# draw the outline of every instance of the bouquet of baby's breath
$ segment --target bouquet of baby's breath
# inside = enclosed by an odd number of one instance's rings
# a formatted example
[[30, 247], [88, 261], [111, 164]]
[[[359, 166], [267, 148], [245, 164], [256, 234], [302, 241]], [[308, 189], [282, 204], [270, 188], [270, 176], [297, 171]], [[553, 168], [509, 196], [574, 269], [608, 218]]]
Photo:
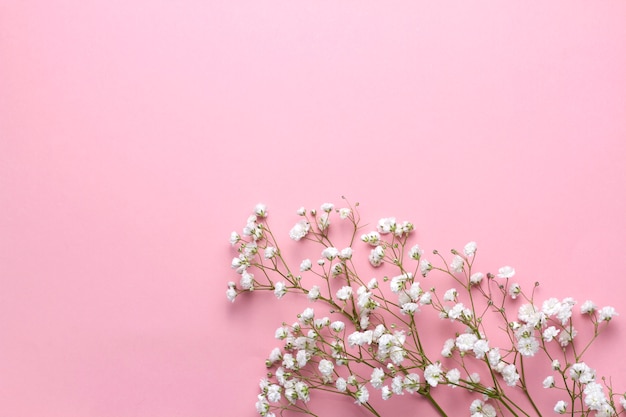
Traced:
[[[467, 404], [471, 417], [504, 415], [529, 416], [557, 413], [575, 416], [614, 416], [624, 413], [625, 396], [614, 393], [610, 384], [583, 361], [583, 356], [600, 332], [617, 313], [609, 306], [599, 308], [591, 301], [582, 302], [575, 319], [575, 300], [551, 298], [538, 302], [535, 298], [535, 284], [529, 292], [513, 281], [515, 269], [504, 265], [495, 274], [476, 271], [472, 268], [478, 250], [475, 242], [467, 243], [462, 250], [452, 250], [448, 259], [436, 250], [428, 260], [419, 246], [409, 243], [414, 227], [412, 223], [391, 218], [380, 219], [375, 230], [363, 230], [357, 204], [352, 206], [346, 202], [342, 209], [326, 202], [319, 210], [298, 209], [300, 217], [288, 234], [293, 241], [310, 241], [281, 246], [267, 222], [267, 206], [258, 203], [241, 233], [233, 232], [230, 241], [238, 252], [231, 265], [239, 276], [239, 282], [229, 282], [226, 295], [233, 302], [241, 293], [262, 290], [272, 291], [278, 300], [287, 294], [299, 294], [308, 305], [291, 325], [284, 323], [274, 334], [282, 342], [269, 353], [266, 364], [270, 371], [261, 381], [256, 408], [261, 416], [274, 417], [288, 410], [314, 415], [316, 390], [347, 397], [377, 417], [381, 415], [376, 403], [405, 395], [420, 396], [442, 416], [448, 415], [434, 392], [454, 388], [473, 393]], [[558, 392], [558, 400], [546, 405], [534, 400], [528, 368], [540, 373], [538, 385]], [[357, 272], [358, 253], [365, 253], [371, 266], [390, 273], [369, 280], [374, 271]], [[311, 255], [290, 266], [288, 252], [295, 245], [304, 245]], [[433, 353], [433, 338], [442, 332], [432, 332], [433, 324], [445, 330]], [[435, 282], [446, 286], [441, 290], [428, 283], [432, 274], [442, 275]], [[579, 334], [574, 320], [586, 323], [587, 328]], [[341, 225], [341, 233], [329, 233], [335, 222]], [[547, 364], [542, 370], [528, 365], [534, 361]], [[337, 238], [341, 240], [341, 246], [332, 242]]]

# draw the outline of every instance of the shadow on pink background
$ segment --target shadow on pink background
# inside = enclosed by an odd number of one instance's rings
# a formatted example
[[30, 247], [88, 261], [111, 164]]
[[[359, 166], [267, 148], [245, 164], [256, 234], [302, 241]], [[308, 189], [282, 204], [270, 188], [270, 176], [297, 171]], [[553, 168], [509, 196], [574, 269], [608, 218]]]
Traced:
[[[295, 208], [339, 201], [341, 194], [361, 203], [363, 216], [371, 222], [390, 215], [413, 220], [425, 247], [447, 249], [476, 239], [486, 268], [514, 265], [521, 283], [542, 282], [541, 296], [589, 298], [624, 312], [592, 352], [598, 372], [612, 375], [617, 390], [626, 391], [626, 364], [619, 358], [626, 338], [626, 310], [623, 303], [626, 232], [626, 2], [555, 1], [547, 4], [440, 2], [338, 2], [101, 1], [17, 2], [0, 3], [0, 416], [116, 416], [215, 416], [252, 417], [264, 359], [274, 345], [273, 329], [302, 309], [294, 298], [276, 307], [261, 295], [232, 305], [225, 299], [225, 282], [234, 280], [228, 235], [242, 227], [255, 202], [268, 203], [274, 225], [286, 232], [296, 219]], [[362, 412], [331, 401], [329, 415]]]

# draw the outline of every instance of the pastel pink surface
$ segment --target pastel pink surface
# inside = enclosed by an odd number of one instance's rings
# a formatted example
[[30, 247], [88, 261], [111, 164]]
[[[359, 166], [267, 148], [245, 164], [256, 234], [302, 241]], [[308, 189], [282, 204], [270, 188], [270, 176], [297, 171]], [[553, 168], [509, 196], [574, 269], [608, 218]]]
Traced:
[[[347, 197], [360, 203], [369, 222], [388, 215], [411, 219], [417, 224], [418, 239], [431, 248], [447, 249], [475, 239], [481, 247], [481, 262], [493, 269], [504, 264], [515, 265], [521, 283], [542, 282], [542, 296], [588, 298], [623, 309], [626, 231], [626, 2], [558, 1], [539, 5], [511, 2], [271, 2], [66, 2], [3, 2], [0, 6], [0, 376], [0, 416], [253, 416], [258, 380], [265, 374], [264, 359], [274, 345], [273, 332], [283, 319], [291, 322], [301, 303], [287, 299], [277, 309], [261, 296], [232, 305], [225, 299], [225, 283], [231, 279], [229, 233], [240, 228], [257, 201], [269, 204], [274, 225], [285, 232], [296, 219], [295, 209]], [[626, 336], [624, 318], [619, 316], [606, 338], [595, 347], [595, 366], [622, 391], [626, 390], [626, 367], [618, 358]]]

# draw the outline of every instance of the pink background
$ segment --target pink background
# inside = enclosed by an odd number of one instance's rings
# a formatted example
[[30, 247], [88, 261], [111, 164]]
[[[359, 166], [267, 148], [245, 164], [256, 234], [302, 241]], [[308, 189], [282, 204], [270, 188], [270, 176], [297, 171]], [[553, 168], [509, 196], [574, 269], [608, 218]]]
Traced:
[[240, 228], [256, 202], [269, 204], [274, 225], [285, 232], [295, 220], [295, 208], [339, 201], [341, 194], [361, 203], [364, 217], [371, 221], [390, 215], [413, 220], [426, 247], [446, 249], [476, 239], [482, 251], [480, 261], [494, 269], [506, 263], [516, 267], [520, 283], [542, 282], [542, 296], [572, 296], [615, 306], [622, 312], [603, 344], [595, 347], [596, 368], [611, 374], [617, 389], [626, 391], [626, 367], [620, 358], [626, 338], [626, 310], [623, 303], [626, 235], [626, 1], [481, 2], [453, 1], [271, 1], [4, 1], [0, 5], [0, 416], [151, 416], [253, 416], [258, 379], [264, 375], [263, 360], [274, 345], [273, 332], [282, 320], [292, 321], [296, 299], [274, 307], [263, 295], [232, 306], [224, 297], [225, 283], [231, 279], [229, 233]]

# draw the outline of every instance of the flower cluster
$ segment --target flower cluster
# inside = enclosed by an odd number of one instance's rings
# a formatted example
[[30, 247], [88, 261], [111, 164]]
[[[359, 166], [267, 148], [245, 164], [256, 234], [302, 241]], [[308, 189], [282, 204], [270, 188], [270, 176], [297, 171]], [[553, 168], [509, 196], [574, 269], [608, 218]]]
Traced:
[[[381, 415], [373, 394], [384, 400], [406, 395], [421, 397], [442, 416], [448, 415], [443, 406], [433, 395], [433, 389], [462, 389], [476, 395], [466, 407], [471, 417], [504, 415], [519, 416], [541, 415], [546, 412], [575, 415], [615, 416], [624, 413], [626, 398], [614, 392], [582, 358], [603, 328], [618, 314], [612, 306], [599, 307], [587, 300], [577, 308], [574, 298], [536, 300], [534, 285], [529, 293], [513, 280], [517, 272], [510, 266], [500, 267], [495, 274], [475, 270], [474, 263], [478, 250], [476, 242], [468, 242], [461, 251], [452, 249], [449, 260], [436, 250], [429, 261], [420, 245], [411, 243], [415, 225], [389, 217], [380, 219], [374, 229], [363, 234], [358, 205], [338, 208], [326, 202], [317, 210], [298, 209], [299, 218], [288, 233], [292, 241], [313, 241], [311, 256], [291, 266], [267, 221], [268, 211], [264, 204], [257, 205], [241, 231], [231, 233], [230, 243], [238, 252], [230, 263], [240, 280], [228, 282], [226, 294], [231, 302], [243, 293], [261, 290], [271, 291], [278, 300], [289, 294], [301, 294], [304, 302], [317, 304], [305, 308], [291, 325], [284, 323], [274, 332], [281, 345], [271, 349], [266, 362], [269, 372], [261, 381], [256, 407], [261, 416], [274, 417], [284, 410], [294, 410], [312, 415], [315, 391], [323, 391], [346, 397], [375, 416]], [[556, 392], [561, 398], [546, 409], [531, 393], [534, 379], [528, 375], [526, 362], [537, 356], [543, 357], [551, 365], [540, 377], [538, 385]], [[450, 331], [449, 336], [440, 341], [441, 350], [435, 354], [426, 349], [424, 339], [434, 324]], [[449, 277], [436, 282], [447, 286], [443, 292], [428, 283], [432, 274]], [[579, 335], [577, 322], [582, 319], [589, 327]], [[438, 321], [415, 319], [421, 313]], [[378, 277], [364, 279], [376, 271], [380, 272]], [[339, 230], [331, 235], [335, 221]], [[337, 238], [346, 243], [340, 245], [333, 242]]]

